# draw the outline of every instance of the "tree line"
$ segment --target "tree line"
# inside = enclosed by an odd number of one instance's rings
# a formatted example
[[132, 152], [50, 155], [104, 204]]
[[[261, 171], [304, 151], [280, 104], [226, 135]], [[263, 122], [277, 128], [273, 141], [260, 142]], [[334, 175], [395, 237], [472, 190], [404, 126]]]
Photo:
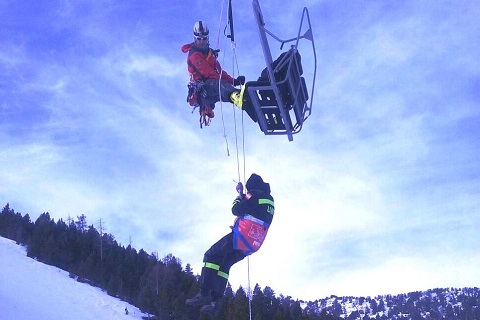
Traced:
[[189, 263], [183, 269], [181, 260], [170, 253], [161, 259], [155, 254], [149, 254], [142, 249], [137, 250], [130, 245], [126, 247], [119, 244], [111, 234], [104, 233], [101, 222], [98, 229], [88, 223], [85, 215], [77, 216], [76, 220], [70, 218], [66, 221], [60, 219], [55, 222], [48, 212], [44, 212], [33, 223], [28, 214], [23, 215], [13, 210], [7, 203], [0, 214], [0, 236], [13, 240], [18, 244], [25, 245], [27, 249], [27, 256], [47, 264], [55, 266], [69, 272], [71, 278], [99, 287], [110, 295], [119, 298], [160, 319], [179, 319], [183, 320], [198, 319], [247, 319], [251, 308], [253, 320], [320, 320], [337, 318], [316, 308], [302, 308], [301, 302], [288, 296], [278, 295], [269, 287], [262, 288], [257, 284], [252, 291], [251, 301], [243, 287], [234, 290], [229, 286], [226, 291], [225, 298], [221, 301], [220, 312], [213, 317], [199, 313], [198, 309], [186, 306], [184, 301], [198, 292], [200, 287], [199, 277], [193, 273]]

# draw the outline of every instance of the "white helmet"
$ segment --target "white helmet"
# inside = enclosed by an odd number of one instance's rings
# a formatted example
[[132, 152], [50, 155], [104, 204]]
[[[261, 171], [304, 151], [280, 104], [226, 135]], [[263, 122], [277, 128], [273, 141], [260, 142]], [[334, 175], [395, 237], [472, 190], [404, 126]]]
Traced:
[[207, 24], [202, 21], [197, 21], [194, 25], [193, 32], [195, 37], [203, 38], [207, 38], [208, 39], [209, 30]]

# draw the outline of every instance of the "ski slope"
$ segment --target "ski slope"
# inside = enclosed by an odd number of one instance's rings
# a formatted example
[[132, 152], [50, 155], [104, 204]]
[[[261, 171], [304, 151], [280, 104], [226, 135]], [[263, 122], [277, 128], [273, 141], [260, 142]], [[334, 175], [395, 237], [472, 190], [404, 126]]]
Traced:
[[[139, 309], [125, 302], [110, 296], [98, 288], [93, 287], [87, 284], [77, 282], [69, 277], [68, 272], [59, 269], [39, 262], [26, 256], [26, 248], [18, 245], [13, 241], [0, 236], [0, 320], [38, 320], [42, 319], [57, 320], [124, 319], [140, 319], [144, 316]], [[128, 316], [125, 311], [126, 307], [128, 311]]]

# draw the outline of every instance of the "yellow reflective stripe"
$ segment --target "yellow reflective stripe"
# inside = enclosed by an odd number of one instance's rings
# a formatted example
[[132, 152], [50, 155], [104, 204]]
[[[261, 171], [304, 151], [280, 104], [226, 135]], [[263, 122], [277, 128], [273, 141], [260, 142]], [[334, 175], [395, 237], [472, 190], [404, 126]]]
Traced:
[[266, 199], [259, 199], [258, 202], [258, 204], [267, 204], [272, 206], [273, 208], [274, 206], [274, 202], [272, 200]]
[[221, 271], [218, 271], [217, 275], [224, 278], [228, 280], [229, 276], [230, 275], [226, 273]]
[[212, 269], [217, 271], [217, 275], [228, 280], [229, 276], [230, 275], [222, 271], [220, 271], [220, 266], [216, 264], [208, 262], [205, 262], [204, 265], [204, 267]]
[[204, 265], [204, 267], [212, 269], [218, 271], [220, 268], [220, 266], [216, 264], [208, 262], [205, 262]]

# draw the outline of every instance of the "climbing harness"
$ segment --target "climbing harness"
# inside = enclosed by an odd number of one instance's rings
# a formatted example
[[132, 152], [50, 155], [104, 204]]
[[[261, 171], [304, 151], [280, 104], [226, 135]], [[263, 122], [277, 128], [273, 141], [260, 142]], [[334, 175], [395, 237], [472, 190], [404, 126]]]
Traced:
[[232, 228], [234, 235], [234, 249], [242, 251], [246, 256], [248, 256], [255, 252], [259, 250], [267, 234], [269, 228], [269, 224], [264, 222], [261, 220], [249, 215], [245, 215], [245, 216], [238, 219], [235, 224]]

